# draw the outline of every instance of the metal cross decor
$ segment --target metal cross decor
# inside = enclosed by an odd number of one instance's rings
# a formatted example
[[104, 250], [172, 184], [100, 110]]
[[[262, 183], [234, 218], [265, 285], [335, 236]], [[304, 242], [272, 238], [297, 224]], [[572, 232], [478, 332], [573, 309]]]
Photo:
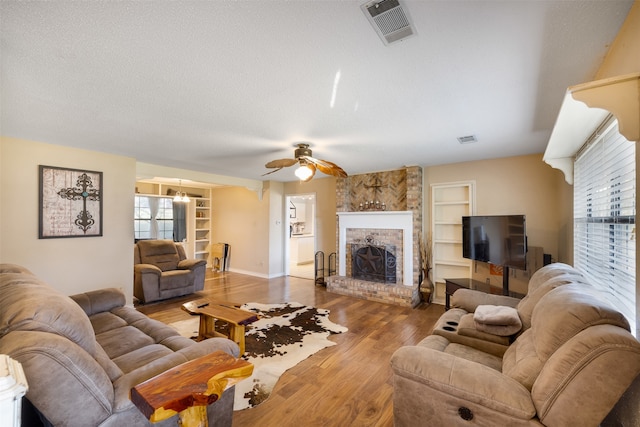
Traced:
[[92, 179], [86, 173], [82, 173], [77, 179], [75, 187], [65, 188], [61, 189], [57, 193], [61, 198], [71, 200], [82, 200], [83, 204], [82, 210], [78, 213], [74, 223], [85, 233], [95, 224], [95, 220], [92, 215], [87, 209], [87, 200], [94, 201], [100, 201], [100, 190], [93, 188]]
[[367, 200], [363, 203], [361, 202], [359, 205], [359, 210], [386, 210], [386, 204], [377, 199], [378, 193], [382, 191], [381, 188], [387, 188], [389, 185], [382, 185], [378, 176], [379, 175], [375, 175], [373, 184], [363, 184], [364, 187], [368, 189], [373, 189], [374, 197], [371, 201]]
[[39, 238], [102, 236], [102, 172], [97, 172], [44, 166], [40, 166], [40, 221]]

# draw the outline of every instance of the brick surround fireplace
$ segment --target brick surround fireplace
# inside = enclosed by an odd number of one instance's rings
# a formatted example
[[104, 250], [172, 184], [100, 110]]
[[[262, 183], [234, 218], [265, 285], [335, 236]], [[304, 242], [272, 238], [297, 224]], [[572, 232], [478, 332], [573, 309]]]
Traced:
[[[337, 191], [337, 267], [338, 275], [327, 277], [327, 287], [328, 291], [391, 304], [414, 307], [420, 302], [419, 283], [419, 255], [418, 238], [422, 229], [422, 170], [418, 167], [410, 167], [402, 170], [352, 176], [348, 178], [338, 180]], [[393, 248], [395, 260], [395, 283], [353, 277], [352, 258], [353, 260], [352, 245], [360, 247], [371, 241], [377, 247]], [[371, 262], [367, 257], [377, 258], [379, 255], [370, 252], [364, 256], [366, 261]], [[379, 209], [383, 205], [385, 210]]]

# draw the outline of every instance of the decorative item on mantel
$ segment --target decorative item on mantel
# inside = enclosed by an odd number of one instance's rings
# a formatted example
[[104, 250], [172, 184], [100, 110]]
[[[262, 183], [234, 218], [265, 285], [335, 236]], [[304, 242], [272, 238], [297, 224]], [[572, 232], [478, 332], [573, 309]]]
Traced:
[[359, 209], [360, 211], [367, 210], [380, 210], [384, 211], [386, 210], [386, 206], [385, 202], [381, 202], [377, 200], [373, 201], [365, 201], [363, 205], [362, 201], [359, 205]]
[[422, 280], [420, 284], [420, 292], [425, 303], [429, 304], [432, 302], [434, 290], [434, 285], [432, 281], [429, 277], [429, 273], [431, 269], [431, 257], [432, 253], [431, 238], [429, 234], [427, 234], [426, 240], [421, 233], [419, 239], [421, 272]]

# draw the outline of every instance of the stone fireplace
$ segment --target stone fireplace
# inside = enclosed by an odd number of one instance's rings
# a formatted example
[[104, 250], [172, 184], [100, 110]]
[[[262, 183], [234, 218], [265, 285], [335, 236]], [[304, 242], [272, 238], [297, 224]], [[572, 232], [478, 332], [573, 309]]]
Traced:
[[[416, 166], [404, 170], [354, 176], [338, 181], [337, 268], [338, 274], [327, 278], [328, 291], [376, 301], [414, 307], [420, 302], [419, 286], [419, 260], [418, 237], [422, 227], [422, 170]], [[363, 209], [364, 205], [377, 207], [384, 205], [384, 209]]]

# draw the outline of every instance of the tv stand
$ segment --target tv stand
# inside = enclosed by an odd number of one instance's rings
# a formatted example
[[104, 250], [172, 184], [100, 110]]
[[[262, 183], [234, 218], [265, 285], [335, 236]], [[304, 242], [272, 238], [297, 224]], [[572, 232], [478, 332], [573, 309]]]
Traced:
[[510, 296], [509, 287], [509, 267], [507, 266], [503, 266], [503, 287], [502, 294], [506, 296]]
[[475, 290], [487, 293], [498, 295], [500, 294], [500, 288], [496, 286], [491, 286], [490, 284], [469, 278], [454, 278], [450, 279], [445, 279], [445, 310], [450, 309], [450, 297], [455, 291], [462, 288]]

